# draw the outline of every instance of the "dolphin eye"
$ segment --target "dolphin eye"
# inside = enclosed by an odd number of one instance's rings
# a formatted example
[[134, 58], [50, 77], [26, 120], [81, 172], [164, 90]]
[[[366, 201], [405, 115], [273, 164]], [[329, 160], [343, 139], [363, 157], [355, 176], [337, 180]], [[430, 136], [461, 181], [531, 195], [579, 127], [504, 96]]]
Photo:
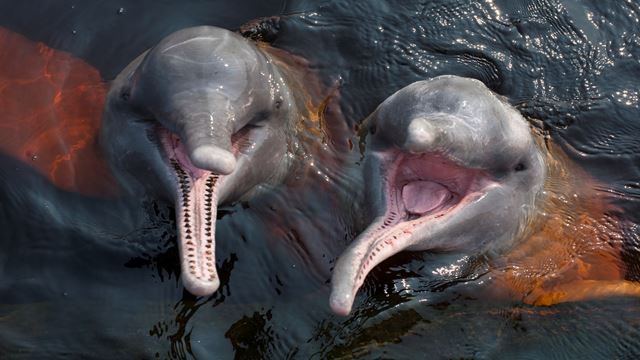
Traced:
[[519, 163], [515, 166], [514, 171], [519, 172], [526, 170], [526, 167], [524, 163]]

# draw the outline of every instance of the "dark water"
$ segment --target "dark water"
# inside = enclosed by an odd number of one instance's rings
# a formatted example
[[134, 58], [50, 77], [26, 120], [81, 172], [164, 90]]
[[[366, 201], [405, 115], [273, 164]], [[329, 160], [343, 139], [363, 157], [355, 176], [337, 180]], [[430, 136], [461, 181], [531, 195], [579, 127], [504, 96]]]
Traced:
[[[402, 254], [380, 265], [364, 284], [350, 318], [332, 316], [328, 304], [331, 263], [357, 232], [342, 216], [334, 214], [331, 199], [316, 192], [284, 187], [250, 202], [227, 208], [218, 223], [217, 263], [222, 281], [221, 290], [210, 298], [196, 298], [184, 292], [178, 278], [179, 267], [172, 205], [150, 198], [95, 199], [59, 190], [26, 165], [2, 155], [0, 169], [0, 358], [191, 359], [377, 358], [400, 359], [431, 358], [556, 358], [631, 359], [640, 357], [640, 301], [636, 298], [610, 298], [538, 308], [516, 303], [490, 301], [472, 296], [476, 281], [452, 282], [435, 277], [431, 270], [457, 260], [440, 254]], [[640, 4], [635, 1], [324, 1], [81, 1], [1, 1], [0, 26], [78, 56], [97, 68], [105, 79], [112, 79], [129, 61], [169, 33], [188, 26], [210, 24], [233, 29], [259, 16], [285, 15], [273, 45], [307, 58], [326, 84], [340, 83], [340, 106], [350, 127], [359, 122], [390, 94], [413, 81], [448, 73], [477, 78], [505, 97], [526, 115], [540, 120], [553, 141], [603, 186], [597, 189], [623, 209], [618, 216], [629, 223], [624, 252], [631, 280], [640, 278], [638, 227], [640, 223]]]

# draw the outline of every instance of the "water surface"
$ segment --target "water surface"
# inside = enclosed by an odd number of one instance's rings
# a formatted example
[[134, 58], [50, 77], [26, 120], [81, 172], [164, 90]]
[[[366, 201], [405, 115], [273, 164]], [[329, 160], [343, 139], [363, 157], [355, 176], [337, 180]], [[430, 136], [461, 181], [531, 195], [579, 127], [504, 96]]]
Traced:
[[[481, 269], [463, 281], [439, 278], [435, 269], [457, 261], [453, 254], [403, 253], [375, 268], [360, 292], [351, 317], [332, 316], [328, 306], [330, 270], [335, 259], [357, 232], [348, 214], [336, 213], [335, 197], [325, 195], [340, 178], [339, 172], [320, 173], [313, 181], [329, 180], [321, 190], [282, 187], [260, 198], [224, 209], [218, 222], [217, 264], [222, 282], [219, 292], [208, 298], [194, 298], [181, 287], [172, 205], [150, 197], [94, 198], [56, 188], [30, 166], [9, 156], [0, 156], [0, 352], [3, 358], [163, 359], [260, 358], [268, 359], [383, 358], [404, 359], [427, 358], [635, 358], [640, 356], [640, 300], [633, 298], [612, 298], [564, 304], [544, 308], [471, 296], [481, 280]], [[339, 106], [351, 129], [389, 95], [411, 82], [447, 73], [480, 79], [542, 127], [554, 143], [601, 185], [594, 189], [619, 207], [616, 219], [626, 222], [624, 256], [628, 279], [640, 280], [640, 239], [639, 235], [640, 163], [640, 4], [635, 1], [604, 2], [595, 0], [467, 1], [197, 1], [0, 1], [0, 26], [74, 55], [98, 69], [104, 80], [112, 79], [133, 58], [171, 32], [189, 26], [208, 24], [234, 29], [255, 17], [281, 15], [281, 27], [272, 45], [306, 58], [328, 88], [339, 83]]]

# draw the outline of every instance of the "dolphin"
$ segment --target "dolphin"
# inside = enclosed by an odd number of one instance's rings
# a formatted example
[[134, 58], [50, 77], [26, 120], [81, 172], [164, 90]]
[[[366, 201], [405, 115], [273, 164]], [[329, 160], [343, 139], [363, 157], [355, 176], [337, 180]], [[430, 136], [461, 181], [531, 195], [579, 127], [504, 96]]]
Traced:
[[523, 236], [528, 223], [535, 216], [536, 206], [544, 187], [546, 171], [544, 158], [528, 124], [519, 112], [477, 80], [454, 76], [441, 76], [428, 80], [415, 82], [391, 95], [365, 120], [363, 127], [366, 132], [363, 170], [364, 204], [368, 224], [338, 259], [332, 272], [330, 306], [335, 314], [346, 315], [350, 313], [357, 292], [371, 269], [384, 260], [403, 250], [422, 251], [453, 251], [471, 253], [499, 254], [510, 248]]
[[277, 184], [283, 180], [290, 165], [288, 154], [292, 139], [293, 123], [301, 115], [284, 75], [268, 54], [260, 50], [255, 43], [227, 30], [210, 26], [202, 26], [176, 31], [131, 62], [114, 80], [108, 92], [100, 134], [100, 142], [117, 177], [125, 191], [136, 195], [142, 191], [175, 201], [182, 281], [185, 288], [196, 296], [212, 295], [220, 285], [215, 263], [215, 223], [218, 205], [246, 199], [268, 186]]

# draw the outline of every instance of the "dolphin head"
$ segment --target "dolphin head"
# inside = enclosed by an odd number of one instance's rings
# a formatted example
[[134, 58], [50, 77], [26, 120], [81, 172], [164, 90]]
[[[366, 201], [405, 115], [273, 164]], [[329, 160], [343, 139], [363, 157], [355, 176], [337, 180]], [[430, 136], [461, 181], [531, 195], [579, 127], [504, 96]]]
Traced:
[[295, 110], [291, 95], [279, 71], [267, 56], [258, 49], [255, 44], [229, 31], [215, 27], [203, 26], [179, 31], [169, 36], [129, 65], [115, 80], [108, 97], [100, 139], [117, 171], [149, 188], [160, 185], [161, 192], [170, 194], [176, 205], [183, 284], [194, 295], [209, 295], [219, 287], [215, 266], [215, 225], [217, 204], [239, 200], [264, 183], [275, 183], [285, 172], [291, 117]]
[[431, 250], [477, 252], [499, 252], [511, 246], [522, 232], [534, 210], [536, 201], [545, 181], [545, 166], [542, 155], [527, 123], [521, 115], [477, 80], [452, 76], [442, 76], [430, 80], [416, 82], [398, 91], [383, 102], [367, 120], [368, 131], [364, 164], [364, 175], [366, 206], [371, 222], [339, 258], [333, 271], [330, 305], [336, 314], [346, 315], [350, 312], [356, 293], [370, 270], [379, 263], [402, 250]]

